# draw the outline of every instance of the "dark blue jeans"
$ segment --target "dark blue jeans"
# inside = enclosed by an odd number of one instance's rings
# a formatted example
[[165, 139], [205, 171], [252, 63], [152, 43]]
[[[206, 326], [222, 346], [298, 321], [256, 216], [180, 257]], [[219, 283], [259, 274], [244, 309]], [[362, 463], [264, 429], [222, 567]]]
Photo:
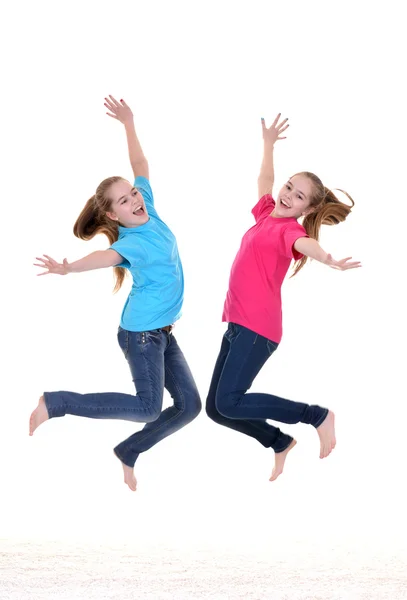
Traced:
[[[143, 332], [132, 332], [118, 328], [118, 342], [129, 364], [136, 390], [136, 395], [117, 393], [102, 393], [82, 394], [65, 391], [44, 393], [45, 404], [50, 418], [63, 416], [67, 414], [104, 419], [118, 419], [146, 423], [143, 429], [137, 432], [118, 445], [114, 450], [119, 459], [128, 466], [133, 466], [140, 453], [146, 451], [158, 442], [183, 427], [197, 417], [201, 409], [201, 402], [195, 382], [182, 352], [173, 334], [161, 329]], [[164, 387], [168, 390], [175, 404], [162, 412]]]
[[245, 434], [256, 439], [265, 447], [271, 447], [276, 452], [282, 452], [289, 446], [293, 438], [266, 422], [267, 419], [290, 424], [301, 422], [318, 427], [328, 414], [328, 410], [319, 406], [290, 401], [270, 394], [258, 393], [246, 393], [250, 388], [255, 378], [267, 360], [279, 345], [242, 326], [230, 323], [222, 341], [220, 352], [215, 367], [207, 399], [206, 410], [209, 417], [217, 423]]

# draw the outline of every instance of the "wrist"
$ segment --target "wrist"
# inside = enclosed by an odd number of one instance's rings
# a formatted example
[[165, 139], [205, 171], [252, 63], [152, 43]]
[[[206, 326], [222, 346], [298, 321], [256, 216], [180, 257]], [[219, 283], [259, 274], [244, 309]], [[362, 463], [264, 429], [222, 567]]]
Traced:
[[264, 149], [270, 152], [274, 150], [275, 141], [270, 141], [272, 140], [265, 139], [264, 142]]

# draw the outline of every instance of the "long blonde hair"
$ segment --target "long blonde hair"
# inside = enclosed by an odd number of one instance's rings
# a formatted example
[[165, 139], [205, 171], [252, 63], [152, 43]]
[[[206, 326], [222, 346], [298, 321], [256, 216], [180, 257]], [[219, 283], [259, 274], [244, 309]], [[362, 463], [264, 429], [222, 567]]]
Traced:
[[[319, 177], [310, 172], [303, 172], [295, 174], [307, 177], [312, 182], [313, 191], [309, 206], [315, 209], [304, 217], [302, 224], [310, 238], [312, 238], [318, 241], [321, 225], [334, 225], [344, 221], [351, 211], [354, 205], [354, 201], [348, 193], [339, 189], [338, 190], [347, 196], [351, 203], [351, 206], [340, 201], [331, 190], [325, 187]], [[307, 261], [308, 257], [304, 256], [299, 260], [295, 264], [293, 276], [298, 273]]]
[[[108, 193], [113, 184], [124, 179], [118, 176], [113, 176], [102, 181], [97, 188], [95, 194], [88, 200], [77, 219], [73, 228], [74, 235], [79, 238], [85, 240], [89, 240], [98, 234], [105, 234], [111, 244], [118, 240], [119, 233], [118, 228], [118, 223], [109, 218], [106, 213], [111, 209], [112, 200], [109, 196]], [[126, 273], [126, 269], [119, 267], [114, 267], [115, 281], [114, 292], [117, 292], [122, 286]]]

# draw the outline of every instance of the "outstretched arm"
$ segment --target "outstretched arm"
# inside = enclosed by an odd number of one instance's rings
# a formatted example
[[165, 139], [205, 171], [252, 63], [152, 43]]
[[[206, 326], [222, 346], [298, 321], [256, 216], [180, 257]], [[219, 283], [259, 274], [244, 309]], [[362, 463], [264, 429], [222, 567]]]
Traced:
[[349, 262], [352, 257], [348, 257], [337, 261], [329, 254], [325, 252], [316, 240], [311, 238], [301, 237], [296, 240], [294, 244], [295, 250], [302, 254], [318, 261], [332, 268], [339, 270], [346, 270], [354, 268], [361, 267], [361, 263], [359, 261], [355, 262]]
[[124, 125], [126, 134], [130, 161], [135, 178], [139, 176], [142, 176], [149, 179], [149, 169], [147, 160], [144, 154], [137, 136], [135, 128], [133, 114], [129, 106], [123, 100], [117, 101], [111, 94], [108, 99], [106, 97], [104, 105], [110, 110], [107, 115], [119, 121]]
[[284, 119], [280, 124], [278, 123], [282, 113], [279, 113], [270, 128], [266, 127], [264, 119], [261, 119], [264, 145], [263, 159], [258, 180], [258, 197], [260, 198], [266, 194], [271, 194], [272, 192], [274, 181], [274, 145], [277, 140], [286, 139], [286, 137], [281, 137], [281, 135], [289, 126], [287, 123], [288, 119]]
[[47, 270], [37, 275], [55, 274], [64, 275], [71, 273], [75, 273], [116, 266], [123, 261], [123, 257], [114, 250], [110, 249], [103, 251], [96, 251], [83, 258], [69, 264], [66, 258], [60, 264], [49, 256], [44, 254], [44, 258], [37, 257], [36, 259], [43, 264], [34, 263], [34, 265]]

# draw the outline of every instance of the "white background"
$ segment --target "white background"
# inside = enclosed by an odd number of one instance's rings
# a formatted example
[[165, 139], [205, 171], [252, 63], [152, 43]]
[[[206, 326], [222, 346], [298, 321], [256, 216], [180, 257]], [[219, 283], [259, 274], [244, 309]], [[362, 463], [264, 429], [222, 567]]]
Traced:
[[[404, 259], [406, 95], [403, 90], [406, 50], [400, 2], [143, 2], [85, 3], [15, 2], [2, 11], [1, 181], [3, 258], [2, 297], [1, 505], [0, 524], [1, 537], [147, 540], [161, 542], [188, 541], [245, 548], [282, 539], [334, 537], [353, 543], [396, 546], [405, 536], [405, 422], [406, 416]], [[133, 110], [138, 134], [150, 164], [150, 175], [158, 212], [177, 236], [186, 278], [184, 314], [175, 330], [204, 400], [225, 326], [220, 322], [229, 270], [244, 231], [253, 224], [250, 210], [257, 200], [256, 181], [261, 159], [261, 116], [269, 124], [279, 110], [291, 120], [287, 139], [276, 146], [276, 191], [290, 175], [302, 169], [316, 172], [327, 186], [345, 188], [357, 202], [348, 222], [322, 231], [321, 244], [338, 259], [350, 255], [363, 262], [363, 269], [340, 273], [313, 262], [284, 284], [284, 338], [278, 350], [260, 374], [252, 389], [330, 407], [336, 412], [338, 445], [331, 457], [320, 462], [317, 434], [308, 426], [284, 426], [299, 442], [278, 482], [268, 483], [274, 454], [250, 439], [212, 423], [203, 411], [195, 422], [140, 457], [135, 467], [140, 489], [133, 495], [122, 482], [121, 468], [111, 448], [138, 428], [133, 423], [67, 418], [47, 422], [29, 439], [28, 418], [43, 390], [133, 392], [131, 378], [115, 337], [130, 282], [114, 297], [112, 273], [106, 270], [66, 277], [37, 277], [33, 259], [43, 253], [72, 261], [108, 244], [101, 237], [87, 243], [74, 238], [72, 231], [74, 220], [101, 180], [116, 173], [131, 179], [123, 127], [106, 116], [102, 98], [109, 93], [126, 100]]]

